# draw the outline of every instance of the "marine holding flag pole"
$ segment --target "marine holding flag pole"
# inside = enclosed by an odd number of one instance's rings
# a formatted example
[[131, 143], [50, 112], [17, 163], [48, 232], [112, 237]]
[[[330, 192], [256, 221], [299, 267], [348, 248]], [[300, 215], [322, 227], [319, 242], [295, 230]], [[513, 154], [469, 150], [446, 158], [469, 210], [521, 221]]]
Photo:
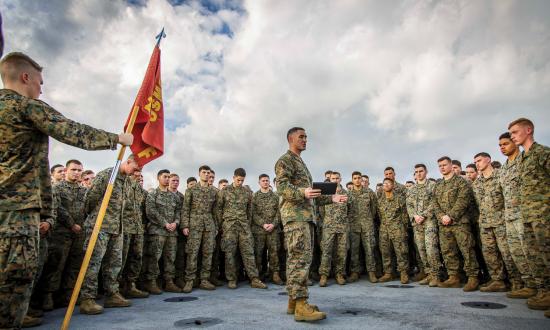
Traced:
[[[161, 83], [160, 76], [160, 51], [159, 46], [162, 38], [166, 37], [164, 29], [155, 37], [158, 39], [150, 59], [145, 76], [125, 126], [125, 132], [134, 134], [134, 143], [130, 147], [138, 164], [142, 166], [163, 154], [163, 138], [164, 122]], [[126, 148], [125, 145], [120, 150], [114, 167], [112, 171], [89, 242], [86, 251], [70, 301], [61, 328], [63, 330], [68, 329], [80, 291], [103, 221]]]

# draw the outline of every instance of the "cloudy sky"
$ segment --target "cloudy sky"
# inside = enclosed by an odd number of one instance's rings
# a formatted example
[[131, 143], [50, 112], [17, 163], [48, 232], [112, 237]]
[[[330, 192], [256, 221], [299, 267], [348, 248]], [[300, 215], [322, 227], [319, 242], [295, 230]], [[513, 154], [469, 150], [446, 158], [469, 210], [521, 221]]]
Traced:
[[[114, 132], [121, 131], [140, 84], [158, 32], [164, 26], [168, 37], [162, 41], [162, 73], [165, 108], [165, 155], [146, 166], [146, 185], [154, 186], [156, 170], [167, 167], [184, 178], [196, 174], [200, 164], [208, 164], [216, 170], [218, 178], [230, 178], [234, 167], [244, 167], [249, 173], [248, 183], [256, 189], [257, 175], [264, 172], [272, 174], [275, 161], [287, 150], [285, 133], [292, 126], [305, 126], [309, 136], [308, 149], [302, 156], [315, 177], [320, 180], [325, 169], [339, 169], [347, 181], [353, 169], [367, 172], [375, 182], [381, 178], [384, 167], [395, 166], [399, 181], [410, 180], [414, 163], [427, 163], [432, 176], [438, 177], [435, 160], [445, 154], [468, 164], [476, 152], [486, 151], [501, 161], [496, 141], [510, 121], [518, 117], [534, 119], [536, 141], [550, 145], [550, 3], [544, 0], [438, 1], [311, 0], [273, 1], [204, 0], [200, 1], [135, 0], [131, 1], [70, 0], [30, 1], [0, 0], [0, 10], [4, 19], [5, 51], [24, 51], [45, 67], [42, 99], [72, 119]], [[70, 158], [82, 159], [86, 168], [97, 170], [113, 165], [116, 152], [86, 152], [51, 140], [50, 163], [63, 163]]]

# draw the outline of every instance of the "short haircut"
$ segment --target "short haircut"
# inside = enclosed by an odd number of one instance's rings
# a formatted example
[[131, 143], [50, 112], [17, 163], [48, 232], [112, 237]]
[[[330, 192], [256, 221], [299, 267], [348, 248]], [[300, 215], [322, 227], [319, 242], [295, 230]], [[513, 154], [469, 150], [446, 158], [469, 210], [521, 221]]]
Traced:
[[463, 169], [461, 172], [460, 170], [460, 175], [464, 176], [465, 174], [466, 176], [466, 173]]
[[63, 165], [59, 164], [55, 164], [57, 165], [53, 165], [50, 170], [50, 173], [53, 174], [57, 168], [62, 167], [63, 169]]
[[377, 187], [382, 186], [382, 183], [377, 183], [376, 185]]
[[157, 178], [161, 176], [163, 174], [170, 174], [170, 171], [167, 169], [163, 169], [159, 171], [158, 170], [157, 177]]
[[179, 175], [175, 173], [171, 173], [170, 176], [170, 178], [176, 177], [179, 178]]
[[393, 185], [394, 181], [394, 180], [390, 178], [384, 178], [383, 181], [384, 182], [388, 181], [392, 183]]
[[81, 177], [84, 177], [91, 174], [93, 174], [95, 173], [91, 170], [86, 170], [81, 173]]
[[354, 185], [353, 184], [351, 181], [346, 183], [346, 187], [350, 185]]
[[502, 139], [510, 139], [511, 141], [511, 136], [509, 132], [506, 132], [504, 133], [499, 136], [499, 140]]
[[474, 159], [478, 157], [483, 157], [491, 159], [489, 158], [491, 158], [490, 154], [489, 154], [486, 152], [479, 152], [481, 153], [477, 153], [474, 157]]
[[218, 184], [227, 183], [228, 183], [228, 180], [226, 179], [220, 179], [218, 183]]
[[341, 175], [338, 171], [334, 171], [330, 174], [332, 175], [336, 175], [341, 176]]
[[362, 174], [362, 178], [370, 179], [369, 178], [369, 176], [365, 174]]
[[186, 181], [187, 185], [188, 184], [192, 182], [197, 182], [197, 179], [194, 177], [188, 177]]
[[437, 182], [438, 181], [434, 178], [428, 178], [428, 180], [433, 182]]
[[395, 173], [395, 171], [393, 167], [389, 166], [385, 168], [384, 171], [385, 172], [390, 170]]
[[71, 164], [74, 164], [82, 166], [82, 164], [79, 160], [73, 159], [71, 159], [67, 161], [65, 167], [67, 167]]
[[13, 52], [6, 55], [0, 62], [0, 75], [3, 82], [5, 83], [9, 81], [16, 81], [22, 72], [31, 68], [37, 70], [38, 72], [42, 72], [43, 68], [35, 61], [27, 55], [21, 52]]
[[246, 171], [242, 168], [238, 168], [234, 170], [234, 176], [245, 177], [246, 177]]
[[199, 172], [204, 171], [202, 170], [211, 171], [211, 168], [207, 165], [203, 165], [199, 167]]
[[462, 165], [460, 161], [458, 160], [453, 160], [451, 161], [452, 165], [456, 165], [457, 166], [462, 167]]
[[259, 176], [259, 180], [261, 180], [263, 178], [268, 178], [269, 180], [269, 175], [268, 175], [264, 173], [265, 174], [260, 174]]
[[325, 171], [324, 175], [325, 173], [325, 176], [328, 175], [332, 174], [333, 171], [332, 170], [329, 170]]
[[439, 162], [445, 161], [452, 162], [450, 157], [446, 156], [444, 156], [440, 157], [437, 161], [437, 163], [441, 163]]
[[357, 171], [353, 171], [355, 172], [352, 172], [352, 179], [353, 177], [354, 176], [358, 175], [361, 176], [362, 175], [361, 172]]
[[497, 168], [497, 169], [502, 167], [502, 164], [498, 161], [492, 161], [491, 164], [493, 168]]
[[409, 183], [414, 185], [414, 182], [409, 180], [410, 181], [406, 181], [407, 185]]
[[300, 131], [300, 130], [305, 131], [305, 129], [301, 127], [294, 127], [290, 128], [287, 132], [287, 140], [289, 139], [290, 135], [294, 134], [295, 132]]
[[512, 126], [517, 125], [525, 126], [530, 127], [534, 132], [534, 125], [532, 121], [526, 118], [519, 118], [513, 121], [508, 125], [508, 129], [510, 129]]
[[467, 165], [466, 168], [470, 168], [475, 169], [473, 170], [477, 172], [477, 168], [475, 164], [471, 163]]
[[425, 168], [423, 169], [427, 171], [427, 168], [425, 164], [421, 163], [417, 164], [413, 167], [416, 169], [417, 168]]
[[210, 169], [210, 173], [215, 175], [215, 171], [212, 169]]

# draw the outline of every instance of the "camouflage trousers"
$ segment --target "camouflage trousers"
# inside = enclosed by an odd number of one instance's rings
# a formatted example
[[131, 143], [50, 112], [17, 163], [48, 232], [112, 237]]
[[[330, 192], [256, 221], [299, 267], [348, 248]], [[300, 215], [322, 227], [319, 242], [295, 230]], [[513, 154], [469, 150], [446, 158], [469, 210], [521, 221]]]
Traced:
[[187, 237], [182, 234], [181, 230], [179, 230], [177, 241], [177, 247], [175, 265], [175, 279], [184, 279], [185, 271], [186, 257], [186, 253], [185, 249], [187, 241]]
[[287, 251], [286, 269], [287, 283], [287, 288], [288, 295], [291, 299], [308, 298], [308, 291], [307, 284], [312, 258], [312, 224], [308, 222], [298, 221], [290, 222], [284, 225], [284, 231], [285, 243]]
[[323, 235], [321, 243], [321, 249], [322, 253], [321, 258], [321, 263], [319, 269], [319, 275], [329, 276], [330, 274], [332, 258], [335, 256], [334, 267], [334, 273], [337, 275], [344, 275], [345, 273], [347, 252], [348, 248], [348, 232], [338, 232], [325, 228], [323, 231]]
[[490, 274], [492, 280], [504, 280], [506, 276], [504, 268], [505, 266], [510, 280], [520, 280], [520, 275], [514, 263], [510, 253], [506, 236], [506, 228], [504, 224], [500, 225], [501, 226], [486, 228], [480, 228], [480, 235], [483, 255], [489, 270]]
[[524, 223], [525, 244], [527, 252], [527, 259], [533, 275], [536, 287], [550, 290], [550, 222], [546, 219], [538, 219], [528, 223]]
[[[31, 296], [33, 282], [36, 276], [38, 269], [39, 237], [17, 236], [13, 236], [2, 233], [0, 236], [0, 328], [20, 328], [23, 318], [26, 314]], [[28, 210], [8, 211], [0, 211], [0, 224], [17, 222], [22, 223], [38, 223], [40, 218], [39, 210], [35, 209], [26, 209]]]
[[43, 285], [43, 281], [41, 280], [44, 267], [46, 261], [48, 257], [48, 238], [41, 235], [39, 241], [38, 264], [37, 272], [33, 280], [33, 283], [31, 289], [31, 301], [30, 305], [33, 305], [33, 302], [41, 301], [41, 293], [39, 293], [40, 289]]
[[459, 251], [462, 255], [464, 260], [464, 271], [468, 277], [477, 277], [479, 272], [479, 267], [474, 249], [474, 240], [469, 223], [446, 226], [439, 226], [439, 236], [441, 251], [446, 268], [449, 276], [458, 276], [460, 262], [459, 255]]
[[51, 242], [48, 248], [48, 258], [44, 266], [43, 275], [43, 291], [51, 293], [58, 291], [60, 288], [70, 292], [74, 288], [83, 259], [84, 253], [83, 249], [85, 237], [84, 231], [79, 234], [67, 233], [57, 233], [54, 231], [51, 237]]
[[215, 238], [215, 245], [213, 251], [212, 257], [211, 278], [213, 278], [218, 279], [220, 275], [221, 262], [224, 260], [220, 261], [222, 257], [221, 243], [222, 237], [221, 233], [218, 232]]
[[374, 228], [371, 229], [367, 229], [367, 231], [355, 232], [350, 232], [350, 251], [351, 257], [350, 261], [351, 265], [350, 269], [352, 273], [353, 272], [360, 273], [362, 269], [361, 270], [360, 250], [362, 244], [364, 250], [366, 270], [369, 272], [375, 272], [376, 270], [375, 247], [376, 249], [376, 237], [375, 233]]
[[212, 259], [216, 236], [216, 231], [200, 231], [191, 229], [187, 241], [186, 249], [187, 255], [185, 281], [193, 281], [196, 277], [197, 272], [198, 256], [199, 252], [202, 252], [202, 261], [200, 277], [201, 280], [206, 280], [210, 279], [212, 262]]
[[379, 246], [382, 258], [383, 268], [385, 274], [392, 274], [391, 252], [393, 246], [397, 261], [397, 271], [407, 273], [409, 269], [407, 229], [403, 226], [402, 228], [391, 228], [388, 226], [381, 225], [379, 233]]
[[523, 282], [526, 287], [532, 288], [536, 287], [527, 258], [528, 252], [524, 243], [524, 226], [521, 220], [506, 221], [506, 237], [510, 253], [514, 263], [520, 274]]
[[414, 236], [414, 240], [419, 253], [422, 264], [422, 268], [426, 273], [437, 277], [442, 265], [440, 257], [438, 227], [436, 221], [433, 219], [427, 219], [421, 224], [417, 224], [413, 226]]
[[250, 230], [234, 224], [230, 229], [223, 231], [221, 245], [221, 249], [225, 254], [225, 273], [228, 281], [236, 281], [237, 279], [238, 266], [237, 261], [237, 252], [239, 251], [247, 274], [250, 279], [257, 278], [259, 277], [254, 254], [254, 241]]
[[132, 283], [134, 283], [138, 281], [142, 266], [143, 256], [144, 238], [144, 234], [134, 234], [124, 233], [122, 257], [122, 263], [121, 265], [122, 269], [121, 274], [119, 277], [119, 281], [122, 280]]
[[279, 272], [279, 232], [275, 230], [271, 232], [265, 232], [257, 231], [253, 232], [255, 253], [256, 266], [259, 272], [262, 268], [264, 250], [267, 249], [269, 265], [269, 272]]
[[149, 243], [146, 250], [144, 252], [147, 261], [144, 266], [145, 278], [147, 280], [156, 280], [160, 274], [159, 262], [162, 257], [164, 271], [163, 278], [166, 280], [172, 280], [175, 275], [175, 263], [177, 247], [177, 237], [175, 236], [149, 235]]
[[[107, 296], [113, 295], [119, 291], [118, 277], [121, 270], [122, 264], [123, 234], [110, 234], [100, 230], [97, 240], [83, 283], [80, 295], [81, 299], [96, 299], [98, 287], [98, 277], [101, 268], [104, 289]], [[84, 246], [85, 251], [89, 243], [90, 237], [92, 230], [90, 229], [86, 231], [86, 238]]]

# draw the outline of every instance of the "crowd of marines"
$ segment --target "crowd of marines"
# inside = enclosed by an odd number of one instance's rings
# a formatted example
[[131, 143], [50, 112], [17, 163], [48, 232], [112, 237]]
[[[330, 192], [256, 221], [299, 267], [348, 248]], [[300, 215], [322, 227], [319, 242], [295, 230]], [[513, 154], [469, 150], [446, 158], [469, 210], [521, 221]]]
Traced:
[[[275, 164], [273, 181], [268, 174], [259, 175], [257, 192], [245, 184], [246, 170], [237, 168], [230, 183], [226, 178], [215, 183], [215, 171], [207, 165], [199, 166], [198, 178], [188, 177], [184, 194], [179, 191], [180, 176], [165, 169], [157, 172], [158, 187], [147, 192], [143, 187], [142, 170], [132, 155], [122, 162], [117, 174], [110, 202], [83, 283], [78, 303], [82, 314], [100, 314], [104, 308], [127, 307], [133, 298], [144, 298], [165, 292], [189, 293], [196, 289], [213, 290], [227, 282], [227, 288], [237, 289], [239, 281], [248, 279], [251, 287], [265, 290], [267, 279], [275, 285], [286, 285], [289, 297], [288, 312], [298, 321], [314, 321], [327, 317], [318, 307], [308, 303], [308, 285], [328, 286], [330, 277], [339, 285], [359, 281], [363, 274], [373, 283], [391, 281], [397, 277], [404, 285], [412, 280], [431, 287], [461, 288], [465, 291], [506, 292], [508, 298], [527, 299], [528, 308], [546, 311], [545, 316], [550, 316], [550, 148], [534, 142], [534, 125], [529, 119], [521, 118], [510, 123], [507, 131], [495, 139], [507, 160], [499, 169], [487, 152], [477, 152], [463, 173], [459, 162], [446, 156], [436, 160], [442, 178], [429, 178], [426, 164], [414, 164], [414, 181], [404, 185], [397, 183], [393, 167], [385, 168], [383, 182], [373, 190], [369, 188], [369, 176], [358, 171], [351, 172], [351, 182], [344, 188], [339, 171], [326, 171], [324, 180], [337, 183], [335, 195], [324, 195], [312, 187], [313, 179], [300, 155], [306, 148], [307, 136], [303, 128], [293, 127], [287, 134], [289, 149]], [[76, 159], [48, 168], [48, 136], [74, 146], [90, 150], [115, 149], [117, 144], [132, 145], [131, 134], [113, 134], [71, 121], [39, 99], [42, 67], [24, 53], [10, 53], [0, 61], [0, 72], [4, 87], [0, 94], [0, 328], [15, 328], [39, 324], [43, 312], [68, 305], [113, 167], [94, 173]], [[102, 307], [97, 301], [102, 295], [105, 299]]]

